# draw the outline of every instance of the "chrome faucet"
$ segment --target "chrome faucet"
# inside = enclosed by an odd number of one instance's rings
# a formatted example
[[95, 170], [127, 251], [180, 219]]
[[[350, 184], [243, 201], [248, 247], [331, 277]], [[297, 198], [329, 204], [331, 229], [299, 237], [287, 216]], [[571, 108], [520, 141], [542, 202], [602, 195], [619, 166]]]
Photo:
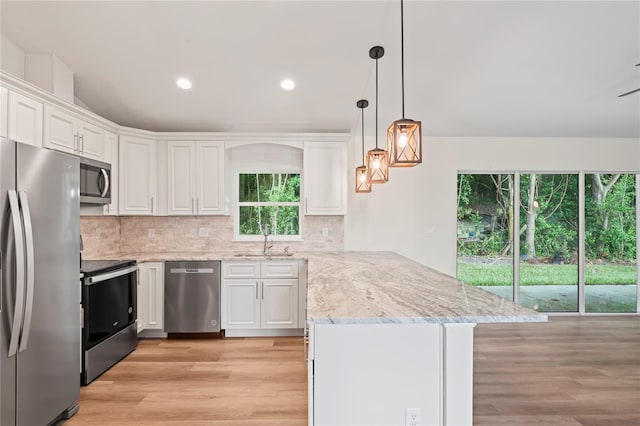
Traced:
[[263, 233], [264, 237], [263, 255], [264, 254], [268, 254], [270, 249], [273, 247], [273, 240], [271, 240], [271, 242], [268, 241], [269, 233], [268, 225], [265, 225]]

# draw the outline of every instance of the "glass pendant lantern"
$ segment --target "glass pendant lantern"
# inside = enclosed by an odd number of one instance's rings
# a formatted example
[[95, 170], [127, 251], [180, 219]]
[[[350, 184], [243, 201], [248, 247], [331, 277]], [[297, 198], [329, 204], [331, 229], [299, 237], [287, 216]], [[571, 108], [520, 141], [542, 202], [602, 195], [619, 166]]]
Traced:
[[376, 149], [368, 151], [366, 164], [368, 177], [371, 184], [376, 183], [386, 183], [388, 179], [389, 156], [387, 151], [378, 147], [378, 59], [384, 56], [384, 48], [380, 46], [373, 46], [369, 52], [369, 56], [376, 61], [375, 78], [376, 109], [375, 130]]
[[387, 142], [389, 154], [389, 167], [412, 167], [422, 162], [422, 135], [421, 122], [405, 118], [404, 95], [404, 47], [403, 24], [403, 0], [401, 0], [401, 59], [402, 91], [402, 118], [395, 121], [388, 127], [387, 134]]
[[362, 116], [361, 120], [362, 124], [362, 150], [363, 164], [356, 168], [355, 183], [355, 193], [367, 193], [371, 192], [372, 186], [368, 179], [367, 168], [364, 163], [365, 159], [364, 152], [364, 135], [365, 131], [364, 120], [364, 110], [368, 105], [368, 101], [363, 99], [356, 102], [357, 107], [361, 109]]

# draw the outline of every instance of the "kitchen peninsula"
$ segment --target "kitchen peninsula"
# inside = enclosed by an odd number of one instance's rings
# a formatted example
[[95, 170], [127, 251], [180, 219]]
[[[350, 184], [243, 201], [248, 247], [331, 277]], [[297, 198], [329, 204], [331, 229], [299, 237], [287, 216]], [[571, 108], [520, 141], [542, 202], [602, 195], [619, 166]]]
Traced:
[[413, 418], [415, 424], [436, 425], [471, 425], [473, 397], [473, 329], [477, 323], [518, 322], [542, 322], [548, 320], [546, 316], [469, 285], [392, 252], [335, 252], [331, 253], [315, 253], [309, 257], [307, 315], [309, 330], [308, 364], [309, 384], [309, 424], [330, 425], [411, 424], [408, 419]]
[[[120, 253], [117, 257], [136, 259], [140, 264], [173, 260], [219, 260], [223, 262], [274, 263], [301, 262], [299, 302], [301, 319], [297, 322], [298, 332], [307, 324], [309, 341], [307, 353], [308, 371], [309, 425], [401, 425], [410, 415], [417, 419], [417, 425], [471, 425], [473, 398], [473, 334], [476, 323], [545, 322], [546, 316], [462, 282], [395, 253], [387, 252], [312, 251], [295, 253], [291, 256], [244, 256], [243, 252], [221, 251], [214, 252]], [[255, 289], [249, 292], [251, 301], [257, 293]], [[224, 291], [222, 303], [227, 303]], [[304, 312], [306, 298], [306, 322]]]

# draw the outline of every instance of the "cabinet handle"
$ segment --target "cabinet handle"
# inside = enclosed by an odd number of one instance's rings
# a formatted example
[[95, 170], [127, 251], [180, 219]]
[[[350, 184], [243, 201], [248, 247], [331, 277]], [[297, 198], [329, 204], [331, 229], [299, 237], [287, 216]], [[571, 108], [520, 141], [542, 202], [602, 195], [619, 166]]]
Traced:
[[196, 213], [195, 212], [195, 209], [194, 204], [195, 200], [192, 196], [192, 214]]
[[151, 200], [151, 213], [153, 216], [154, 212], [154, 197], [151, 197], [150, 202]]
[[258, 286], [259, 284], [257, 280], [256, 282], [256, 299], [257, 301], [259, 297], [258, 294]]
[[264, 283], [262, 280], [261, 285], [261, 297], [263, 301], [264, 299]]
[[74, 133], [74, 145], [73, 149], [74, 153], [79, 151], [78, 146], [79, 146], [78, 141], [78, 133]]
[[308, 213], [308, 200], [306, 196], [305, 197], [305, 213]]

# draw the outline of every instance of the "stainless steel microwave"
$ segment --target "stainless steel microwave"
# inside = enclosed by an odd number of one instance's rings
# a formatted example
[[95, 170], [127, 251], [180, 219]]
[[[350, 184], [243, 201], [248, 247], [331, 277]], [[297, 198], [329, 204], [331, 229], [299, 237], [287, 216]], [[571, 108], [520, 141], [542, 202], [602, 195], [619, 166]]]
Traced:
[[111, 166], [110, 164], [82, 157], [80, 157], [80, 203], [87, 205], [105, 205], [111, 203]]

